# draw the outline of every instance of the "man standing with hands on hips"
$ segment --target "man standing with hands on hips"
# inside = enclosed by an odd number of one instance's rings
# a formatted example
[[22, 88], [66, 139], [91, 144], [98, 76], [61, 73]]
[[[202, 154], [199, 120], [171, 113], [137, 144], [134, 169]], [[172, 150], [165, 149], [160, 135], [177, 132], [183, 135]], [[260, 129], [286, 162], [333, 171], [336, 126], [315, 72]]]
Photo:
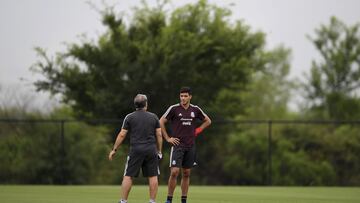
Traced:
[[[180, 103], [170, 106], [161, 118], [160, 123], [162, 133], [167, 142], [173, 145], [171, 149], [170, 160], [170, 176], [168, 182], [168, 194], [166, 203], [172, 203], [173, 194], [177, 183], [177, 178], [181, 171], [182, 176], [181, 181], [181, 190], [182, 194], [181, 199], [181, 203], [186, 203], [190, 180], [191, 169], [195, 164], [196, 149], [195, 148], [195, 137], [199, 135], [203, 130], [211, 124], [210, 118], [204, 113], [200, 107], [190, 104], [190, 101], [192, 97], [192, 93], [190, 87], [182, 87], [180, 90]], [[168, 134], [165, 127], [165, 123], [169, 121], [171, 123], [172, 131], [171, 135]], [[202, 122], [200, 126], [196, 128], [196, 120], [200, 120]]]
[[141, 168], [144, 177], [148, 177], [149, 183], [150, 203], [155, 203], [156, 196], [158, 188], [158, 176], [160, 173], [158, 163], [159, 159], [161, 159], [162, 141], [161, 129], [159, 123], [158, 117], [154, 114], [146, 111], [148, 104], [146, 95], [138, 94], [134, 99], [134, 103], [136, 110], [125, 117], [123, 123], [122, 128], [116, 139], [114, 146], [109, 155], [109, 160], [111, 160], [128, 133], [130, 136], [130, 151], [128, 155], [122, 182], [122, 196], [119, 203], [127, 203], [128, 196], [132, 186], [133, 177], [138, 177]]

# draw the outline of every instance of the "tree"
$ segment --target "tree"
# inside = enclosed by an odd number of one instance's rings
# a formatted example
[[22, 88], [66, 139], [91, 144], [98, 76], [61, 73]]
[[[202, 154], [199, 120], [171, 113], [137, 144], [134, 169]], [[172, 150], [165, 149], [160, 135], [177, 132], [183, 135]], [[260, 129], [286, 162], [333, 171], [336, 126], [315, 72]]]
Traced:
[[263, 69], [253, 73], [251, 81], [247, 88], [247, 91], [244, 91], [239, 94], [244, 104], [244, 115], [240, 115], [239, 118], [244, 119], [283, 119], [288, 115], [287, 106], [290, 98], [291, 90], [294, 90], [295, 84], [288, 77], [290, 69], [290, 57], [291, 51], [281, 46], [266, 52], [262, 55], [266, 62]]
[[47, 56], [46, 52], [38, 47], [37, 51], [41, 59], [32, 67], [46, 78], [35, 83], [38, 90], [46, 91], [63, 96], [63, 102], [71, 105], [79, 117], [86, 117], [121, 118], [132, 110], [132, 97], [139, 92], [147, 94], [150, 98], [150, 110], [158, 114], [163, 114], [165, 106], [178, 101], [178, 89], [184, 85], [192, 86], [194, 93], [194, 102], [207, 107], [207, 112], [219, 118], [230, 118], [241, 112], [241, 108], [232, 109], [232, 105], [240, 105], [242, 100], [235, 95], [245, 88], [253, 72], [262, 68], [265, 63], [260, 54], [264, 48], [264, 34], [260, 32], [251, 32], [250, 27], [239, 21], [231, 24], [227, 18], [232, 14], [228, 9], [210, 5], [206, 1], [202, 0], [194, 4], [190, 4], [175, 10], [170, 15], [162, 9], [163, 5], [153, 8], [145, 6], [135, 9], [132, 21], [127, 25], [110, 10], [103, 13], [103, 22], [107, 30], [96, 43], [85, 40], [80, 44], [70, 44], [67, 51], [63, 53], [58, 53], [54, 59]]
[[335, 119], [355, 119], [360, 117], [360, 101], [357, 95], [360, 85], [360, 42], [359, 23], [352, 26], [347, 26], [342, 22], [336, 18], [332, 17], [328, 26], [323, 25], [318, 29], [316, 29], [316, 34], [315, 38], [309, 37], [322, 57], [320, 61], [313, 61], [310, 76], [308, 76], [308, 82], [305, 86], [306, 97], [310, 102], [310, 107], [317, 117]]

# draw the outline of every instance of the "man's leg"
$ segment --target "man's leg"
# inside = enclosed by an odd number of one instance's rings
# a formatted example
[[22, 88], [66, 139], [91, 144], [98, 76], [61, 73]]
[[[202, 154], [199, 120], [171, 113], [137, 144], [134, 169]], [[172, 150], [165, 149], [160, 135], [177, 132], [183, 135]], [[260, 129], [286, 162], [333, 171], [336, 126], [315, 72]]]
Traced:
[[149, 185], [150, 201], [156, 202], [155, 201], [158, 189], [158, 177], [156, 176], [151, 176], [153, 177], [149, 177]]
[[132, 185], [132, 177], [128, 176], [124, 176], [122, 182], [122, 200], [123, 200], [127, 201], [129, 193], [131, 189]]
[[176, 167], [171, 167], [170, 178], [169, 176], [168, 185], [168, 195], [167, 202], [171, 202], [172, 200], [173, 194], [176, 187], [177, 182], [177, 178], [179, 174], [180, 170], [180, 168]]
[[190, 182], [190, 176], [191, 170], [190, 168], [188, 169], [183, 168], [182, 173], [181, 185], [182, 195], [181, 199], [182, 203], [185, 203], [187, 198], [188, 191]]

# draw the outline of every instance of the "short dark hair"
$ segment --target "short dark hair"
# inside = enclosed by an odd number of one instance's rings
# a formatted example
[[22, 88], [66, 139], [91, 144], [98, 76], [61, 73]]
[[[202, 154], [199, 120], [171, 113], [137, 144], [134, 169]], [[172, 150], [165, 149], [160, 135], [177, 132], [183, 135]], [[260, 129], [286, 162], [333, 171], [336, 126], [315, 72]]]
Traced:
[[137, 94], [134, 99], [134, 104], [136, 109], [141, 109], [145, 107], [147, 102], [147, 96], [143, 94]]
[[192, 93], [191, 88], [186, 86], [184, 88], [183, 86], [180, 90], [180, 93], [188, 93], [190, 96]]

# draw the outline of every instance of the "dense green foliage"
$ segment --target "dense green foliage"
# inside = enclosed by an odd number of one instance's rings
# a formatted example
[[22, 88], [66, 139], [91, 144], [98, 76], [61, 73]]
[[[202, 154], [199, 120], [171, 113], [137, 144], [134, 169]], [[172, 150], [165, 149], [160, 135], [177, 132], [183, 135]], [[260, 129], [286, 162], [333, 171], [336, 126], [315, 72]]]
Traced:
[[[61, 122], [56, 120], [51, 122], [34, 121], [30, 122], [0, 122], [1, 127], [0, 136], [0, 183], [52, 184], [109, 184], [120, 183], [122, 176], [128, 148], [125, 141], [112, 163], [107, 160], [107, 155], [112, 145], [109, 135], [116, 136], [117, 130], [112, 123], [106, 126], [93, 126], [80, 121], [69, 121], [64, 123], [64, 154], [61, 145]], [[272, 126], [272, 171], [271, 176], [273, 185], [359, 185], [360, 158], [356, 155], [360, 153], [360, 126], [344, 125], [337, 126], [328, 124], [323, 125], [305, 124], [274, 124]], [[236, 123], [216, 123], [197, 138], [198, 158], [199, 166], [193, 170], [192, 183], [198, 184], [263, 185], [269, 183], [268, 130], [268, 124], [248, 124]], [[47, 116], [22, 113], [21, 119], [50, 119], [71, 118], [72, 114], [67, 110], [58, 110]], [[166, 183], [168, 178], [169, 146], [164, 143], [164, 159], [161, 163], [161, 170], [160, 183]], [[146, 183], [146, 179], [139, 178], [134, 182], [138, 183]], [[21, 115], [13, 111], [14, 115]]]
[[[115, 181], [110, 175], [121, 168], [107, 164], [106, 156], [110, 147], [108, 144], [108, 135], [109, 131], [102, 127], [94, 127], [78, 121], [64, 123], [64, 145], [62, 145], [61, 136], [61, 121], [55, 120], [61, 118], [71, 118], [71, 114], [66, 111], [56, 111], [46, 117], [38, 115], [21, 112], [14, 110], [12, 114], [17, 114], [18, 118], [29, 120], [29, 121], [18, 122], [14, 121], [10, 122], [1, 122], [0, 141], [0, 183], [7, 183], [44, 184], [62, 184], [111, 183]], [[36, 122], [37, 119], [53, 119], [48, 121], [40, 121]], [[0, 114], [3, 118], [4, 112], [0, 110]]]

